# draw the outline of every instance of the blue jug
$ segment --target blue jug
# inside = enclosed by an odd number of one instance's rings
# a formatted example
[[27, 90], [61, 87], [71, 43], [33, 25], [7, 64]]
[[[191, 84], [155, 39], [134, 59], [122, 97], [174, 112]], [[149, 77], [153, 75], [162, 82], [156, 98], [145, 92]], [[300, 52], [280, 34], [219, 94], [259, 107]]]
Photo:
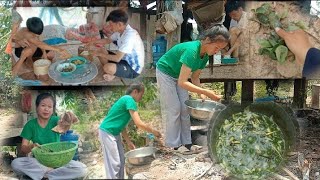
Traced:
[[163, 54], [165, 54], [167, 45], [167, 40], [163, 37], [165, 36], [161, 36], [161, 37], [155, 40], [152, 45], [153, 53], [153, 65], [155, 68], [156, 64]]
[[[74, 133], [73, 134], [73, 130], [68, 130], [66, 133], [61, 135], [60, 137], [60, 141], [63, 142], [70, 142], [74, 143], [78, 145], [79, 135]], [[75, 156], [74, 154], [73, 160], [79, 160], [79, 158], [78, 147], [76, 150]]]

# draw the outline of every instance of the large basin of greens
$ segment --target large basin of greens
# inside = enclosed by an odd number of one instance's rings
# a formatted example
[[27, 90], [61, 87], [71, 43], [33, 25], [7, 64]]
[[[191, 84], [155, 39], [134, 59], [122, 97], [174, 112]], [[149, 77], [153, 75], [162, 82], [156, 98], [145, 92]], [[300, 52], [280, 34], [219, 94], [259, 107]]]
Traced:
[[295, 137], [295, 128], [291, 117], [281, 106], [271, 102], [265, 102], [261, 103], [254, 103], [248, 106], [235, 105], [229, 106], [217, 116], [215, 120], [211, 120], [210, 123], [208, 135], [208, 145], [211, 158], [215, 161], [220, 163], [231, 176], [241, 179], [264, 179], [284, 164], [286, 153], [290, 150], [293, 145]]

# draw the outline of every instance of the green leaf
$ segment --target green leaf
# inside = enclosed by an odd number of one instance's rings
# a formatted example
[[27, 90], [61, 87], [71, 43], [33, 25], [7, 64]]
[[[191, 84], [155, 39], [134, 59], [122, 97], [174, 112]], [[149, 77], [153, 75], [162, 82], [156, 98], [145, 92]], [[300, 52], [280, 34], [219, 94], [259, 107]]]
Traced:
[[272, 8], [270, 3], [266, 3], [262, 4], [261, 8], [262, 7], [268, 11], [272, 10], [270, 9]]
[[290, 24], [287, 28], [286, 30], [289, 31], [293, 31], [301, 29], [297, 26], [293, 24]]
[[261, 40], [257, 40], [261, 47], [263, 48], [267, 48], [272, 47], [272, 43], [271, 45], [269, 41], [264, 39], [259, 39]]
[[304, 23], [300, 21], [296, 22], [290, 22], [288, 26], [287, 31], [292, 31], [302, 29], [302, 30], [306, 30], [306, 27]]
[[258, 8], [257, 8], [255, 12], [258, 14], [266, 14], [267, 13], [267, 9], [263, 8], [265, 7], [260, 7]]
[[274, 52], [273, 48], [262, 48], [264, 49], [259, 49], [259, 54], [262, 55], [266, 55], [272, 59], [273, 60], [277, 60], [276, 55]]
[[269, 42], [272, 46], [273, 47], [277, 45], [278, 43], [275, 38], [271, 37], [269, 38]]
[[276, 55], [274, 52], [275, 51], [270, 51], [272, 52], [269, 52], [268, 56], [273, 60], [277, 60]]
[[282, 19], [286, 18], [288, 15], [288, 9], [287, 8], [279, 14], [279, 18]]
[[278, 15], [277, 16], [275, 12], [271, 12], [268, 17], [269, 21], [269, 25], [270, 24], [272, 28], [279, 27], [281, 27], [280, 19]]
[[266, 26], [268, 25], [269, 21], [268, 16], [267, 16], [263, 14], [257, 14], [257, 18], [259, 22]]
[[299, 22], [295, 22], [294, 24], [301, 29], [306, 30], [306, 26], [305, 25], [302, 21], [297, 21]]
[[275, 51], [277, 59], [279, 62], [280, 63], [284, 63], [287, 57], [288, 52], [288, 48], [282, 45], [279, 45], [276, 49]]
[[282, 39], [277, 42], [281, 45], [285, 45], [285, 41]]

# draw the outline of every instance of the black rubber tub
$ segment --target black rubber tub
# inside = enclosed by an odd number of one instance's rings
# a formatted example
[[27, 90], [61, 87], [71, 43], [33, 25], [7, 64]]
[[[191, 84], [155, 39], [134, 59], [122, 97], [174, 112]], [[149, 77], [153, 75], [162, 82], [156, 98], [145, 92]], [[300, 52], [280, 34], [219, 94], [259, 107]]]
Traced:
[[226, 109], [220, 112], [215, 118], [210, 120], [209, 125], [207, 136], [207, 140], [208, 144], [209, 154], [211, 158], [214, 163], [219, 163], [216, 153], [216, 141], [218, 140], [219, 130], [224, 121], [229, 118], [234, 114], [242, 112], [247, 108], [252, 112], [257, 113], [268, 116], [268, 117], [273, 116], [274, 121], [280, 128], [285, 138], [285, 153], [290, 151], [294, 145], [296, 136], [296, 128], [299, 128], [294, 125], [294, 122], [296, 120], [292, 114], [288, 113], [288, 110], [277, 104], [273, 102], [258, 102], [260, 103], [255, 103], [243, 105], [236, 104], [228, 105]]

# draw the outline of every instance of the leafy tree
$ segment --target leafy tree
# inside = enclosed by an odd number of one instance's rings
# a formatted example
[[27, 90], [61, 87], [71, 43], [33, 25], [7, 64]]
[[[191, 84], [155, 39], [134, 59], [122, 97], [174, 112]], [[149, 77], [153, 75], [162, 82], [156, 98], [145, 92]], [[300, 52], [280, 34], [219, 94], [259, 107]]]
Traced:
[[1, 99], [0, 103], [0, 107], [13, 107], [17, 104], [20, 90], [20, 88], [14, 80], [14, 79], [11, 74], [11, 63], [10, 56], [4, 52], [11, 32], [11, 10], [6, 7], [2, 6], [0, 6], [0, 99]]

